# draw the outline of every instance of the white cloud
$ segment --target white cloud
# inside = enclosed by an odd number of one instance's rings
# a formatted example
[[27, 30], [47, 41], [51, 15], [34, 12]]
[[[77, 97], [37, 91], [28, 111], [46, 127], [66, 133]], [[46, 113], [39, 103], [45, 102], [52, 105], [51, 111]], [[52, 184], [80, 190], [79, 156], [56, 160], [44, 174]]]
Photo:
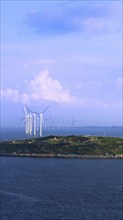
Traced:
[[22, 100], [20, 101], [24, 104], [26, 104], [30, 102], [30, 98], [28, 94], [26, 93], [22, 93], [23, 94], [20, 94], [19, 98], [20, 100], [18, 101]]
[[[54, 79], [49, 75], [49, 71], [47, 69], [43, 71], [38, 73], [32, 80], [23, 80], [25, 81], [27, 90], [23, 92], [19, 90], [20, 87], [21, 89], [21, 85], [19, 85], [18, 89], [13, 89], [9, 88], [5, 89], [6, 90], [1, 90], [1, 97], [4, 98], [8, 99], [14, 102], [20, 102], [24, 104], [29, 104], [27, 103], [35, 101], [39, 102], [43, 100], [49, 101], [53, 101], [59, 103], [68, 103], [79, 107], [83, 107], [87, 106], [97, 108], [109, 108], [114, 103], [111, 101], [101, 100], [95, 97], [90, 97], [89, 93], [87, 93], [88, 89], [88, 87], [92, 91], [98, 91], [99, 93], [99, 88], [106, 87], [104, 86], [114, 85], [114, 82], [107, 81], [103, 82], [97, 81], [92, 81], [92, 80], [85, 82], [77, 84], [74, 88], [80, 92], [81, 93], [83, 93], [83, 96], [72, 96], [63, 86], [58, 80]], [[122, 78], [119, 77], [115, 83], [115, 86], [117, 86], [121, 88], [122, 83]], [[84, 98], [85, 90], [86, 91], [86, 95]]]
[[2, 88], [1, 93], [1, 99], [4, 98], [5, 98], [12, 101], [16, 103], [20, 101], [24, 104], [29, 102], [29, 98], [28, 94], [24, 93], [20, 93], [19, 90], [17, 90], [8, 88], [4, 90]]
[[1, 90], [1, 97], [2, 97], [12, 100], [13, 102], [17, 102], [19, 98], [19, 91], [17, 90], [15, 90], [8, 88], [5, 90]]
[[73, 97], [66, 91], [58, 80], [56, 80], [52, 79], [49, 75], [49, 71], [48, 70], [44, 70], [44, 71], [39, 73], [35, 78], [36, 79], [31, 80], [30, 85], [32, 93], [32, 95], [31, 99], [34, 100], [40, 100], [42, 99], [51, 101], [62, 102], [71, 102], [73, 99]]
[[26, 80], [26, 84], [28, 85], [28, 92], [21, 92], [18, 90], [8, 88], [5, 90], [1, 90], [1, 97], [3, 97], [13, 101], [16, 102], [28, 103], [30, 101], [35, 101], [33, 100], [39, 101], [43, 100], [59, 102], [64, 102], [68, 103], [73, 101], [74, 99], [74, 97], [70, 95], [68, 91], [66, 91], [58, 80], [56, 80], [52, 79], [49, 75], [49, 71], [48, 70], [44, 70], [37, 75], [36, 76], [33, 80], [29, 81]]

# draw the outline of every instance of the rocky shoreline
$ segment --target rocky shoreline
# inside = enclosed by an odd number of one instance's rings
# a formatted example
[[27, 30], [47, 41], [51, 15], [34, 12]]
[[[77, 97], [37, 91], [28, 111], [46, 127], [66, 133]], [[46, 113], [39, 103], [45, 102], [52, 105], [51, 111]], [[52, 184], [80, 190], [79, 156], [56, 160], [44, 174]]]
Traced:
[[5, 154], [0, 154], [0, 156], [7, 157], [14, 157], [29, 158], [51, 158], [66, 159], [123, 159], [123, 155], [75, 155], [67, 154], [69, 155], [57, 154], [19, 154], [21, 153], [17, 154], [19, 153], [8, 154], [4, 153]]

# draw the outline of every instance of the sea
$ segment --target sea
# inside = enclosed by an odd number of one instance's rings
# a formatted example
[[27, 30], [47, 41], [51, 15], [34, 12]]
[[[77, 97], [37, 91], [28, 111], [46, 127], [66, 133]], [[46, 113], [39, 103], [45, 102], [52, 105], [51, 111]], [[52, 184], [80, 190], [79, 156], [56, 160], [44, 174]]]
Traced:
[[[0, 156], [0, 220], [123, 220], [123, 159], [63, 159], [51, 158], [47, 159], [43, 158], [26, 158], [4, 157]], [[82, 128], [66, 129], [56, 129], [43, 130], [43, 136], [56, 135], [90, 135], [103, 136], [122, 137], [122, 127], [80, 127]], [[1, 129], [1, 141], [32, 138], [33, 136], [26, 135], [23, 128], [19, 129], [15, 128]]]
[[0, 157], [0, 200], [0, 219], [3, 220], [122, 220], [123, 218], [123, 178], [122, 174], [123, 164], [123, 159], [56, 159], [30, 158]]
[[[45, 136], [54, 135], [66, 135], [64, 136], [71, 135], [86, 135], [103, 136], [119, 137], [123, 137], [123, 127], [121, 126], [111, 126], [113, 127], [103, 126], [84, 126], [82, 127], [73, 127], [75, 128], [62, 127], [56, 128], [52, 127], [45, 129], [43, 129], [43, 133], [42, 134], [45, 138]], [[15, 140], [21, 140], [25, 139], [34, 138], [34, 134], [30, 135], [25, 134], [25, 128], [21, 127], [17, 127], [15, 128], [1, 128], [0, 133], [0, 141]], [[37, 131], [37, 137], [39, 137], [39, 131]]]

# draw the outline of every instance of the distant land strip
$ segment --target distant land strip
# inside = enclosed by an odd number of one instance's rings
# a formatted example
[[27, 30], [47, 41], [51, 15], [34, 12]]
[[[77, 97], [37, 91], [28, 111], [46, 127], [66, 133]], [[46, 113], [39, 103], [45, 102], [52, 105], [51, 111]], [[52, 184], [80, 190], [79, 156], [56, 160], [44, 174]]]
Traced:
[[41, 138], [36, 138], [25, 140], [9, 141], [5, 141], [0, 143], [0, 156], [22, 157], [45, 158], [58, 158], [89, 159], [123, 159], [123, 138], [106, 137], [88, 136], [76, 136], [73, 135], [69, 136], [49, 136]]

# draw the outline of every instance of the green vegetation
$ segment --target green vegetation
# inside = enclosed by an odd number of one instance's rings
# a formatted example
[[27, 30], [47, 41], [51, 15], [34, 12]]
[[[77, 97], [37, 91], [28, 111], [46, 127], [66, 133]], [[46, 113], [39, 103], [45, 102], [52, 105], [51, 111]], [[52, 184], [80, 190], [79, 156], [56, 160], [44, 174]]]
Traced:
[[11, 141], [1, 142], [0, 145], [0, 153], [1, 155], [8, 154], [39, 154], [66, 155], [112, 155], [123, 154], [123, 138], [104, 137], [86, 136], [75, 136], [71, 135], [73, 136], [51, 136], [42, 138], [38, 138], [26, 140]]

